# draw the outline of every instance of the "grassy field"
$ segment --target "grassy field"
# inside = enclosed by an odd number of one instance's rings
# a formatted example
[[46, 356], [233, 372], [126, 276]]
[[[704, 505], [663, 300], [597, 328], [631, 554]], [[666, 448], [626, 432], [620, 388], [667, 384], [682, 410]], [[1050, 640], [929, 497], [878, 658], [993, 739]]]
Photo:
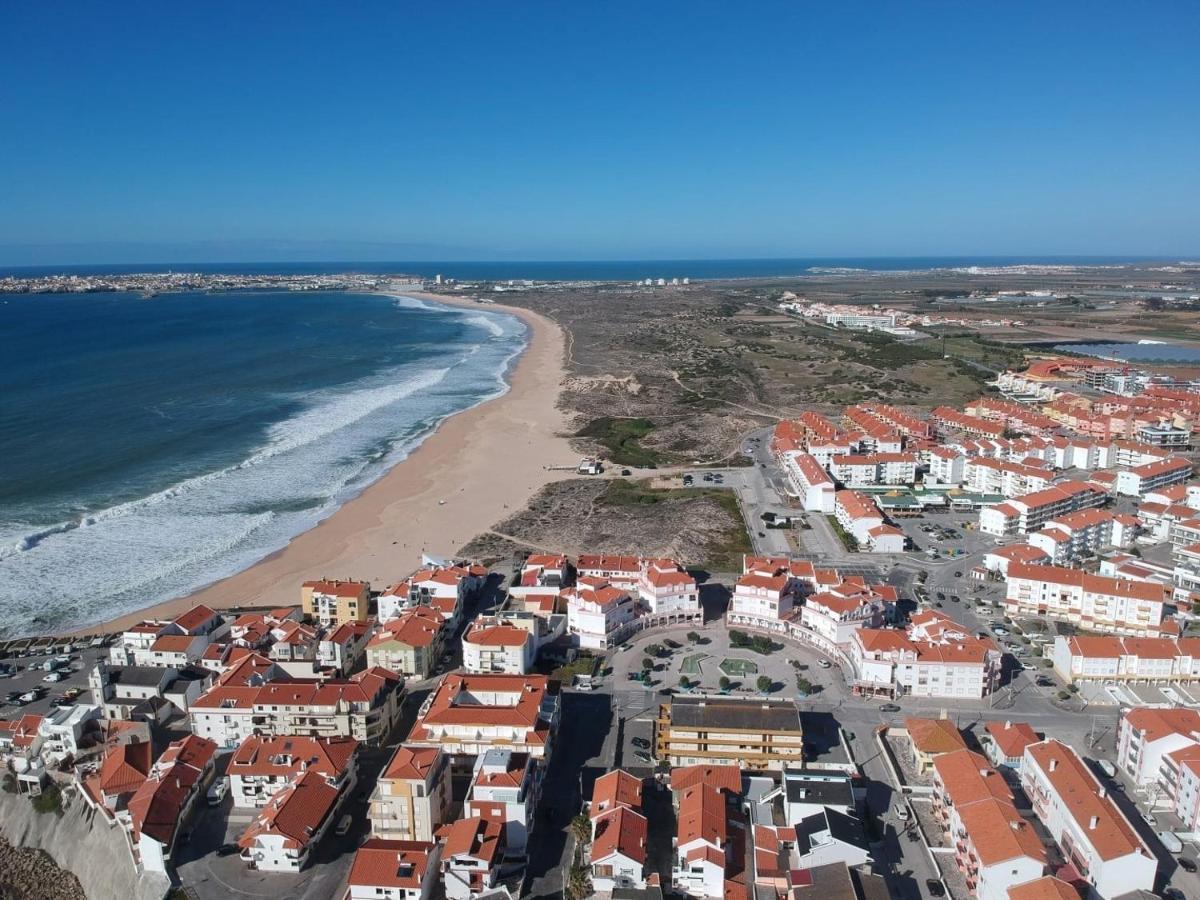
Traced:
[[600, 443], [608, 450], [610, 459], [616, 464], [642, 467], [657, 466], [663, 458], [656, 452], [641, 445], [640, 441], [655, 429], [655, 425], [645, 418], [620, 418], [602, 417], [590, 421], [575, 434], [579, 437], [592, 438]]

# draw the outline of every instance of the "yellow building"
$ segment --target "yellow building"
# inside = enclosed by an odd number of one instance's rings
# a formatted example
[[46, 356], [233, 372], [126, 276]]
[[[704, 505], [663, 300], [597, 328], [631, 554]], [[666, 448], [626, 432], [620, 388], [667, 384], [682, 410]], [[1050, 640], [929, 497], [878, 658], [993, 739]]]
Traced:
[[669, 704], [662, 705], [655, 726], [655, 746], [657, 758], [674, 766], [736, 764], [744, 768], [778, 770], [787, 765], [800, 765], [803, 760], [803, 735], [799, 710], [792, 701], [777, 699], [698, 696], [674, 696]]
[[364, 622], [368, 619], [370, 594], [368, 583], [334, 580], [305, 581], [302, 586], [302, 607], [305, 615], [327, 627], [334, 627], [349, 622]]
[[409, 746], [401, 744], [378, 780], [370, 799], [370, 817], [373, 837], [396, 840], [435, 841], [434, 832], [449, 819], [451, 779], [449, 769], [449, 756], [438, 748]]

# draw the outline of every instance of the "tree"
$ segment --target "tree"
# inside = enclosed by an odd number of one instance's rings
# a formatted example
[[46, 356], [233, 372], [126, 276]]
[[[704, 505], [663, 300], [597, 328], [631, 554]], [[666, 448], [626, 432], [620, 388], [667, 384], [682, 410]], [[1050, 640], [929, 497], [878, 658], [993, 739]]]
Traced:
[[719, 686], [722, 691], [729, 691], [732, 683], [730, 679], [726, 676], [722, 676], [719, 680]]
[[801, 676], [797, 676], [796, 680], [796, 684], [798, 692], [804, 694], [808, 694], [811, 692], [812, 684], [805, 678]]
[[662, 646], [656, 642], [647, 646], [646, 651], [650, 656], [657, 658], [662, 655]]
[[686, 636], [687, 639], [690, 643], [695, 644], [699, 642], [701, 638], [700, 634], [695, 631], [689, 631]]
[[576, 865], [570, 869], [565, 887], [567, 895], [573, 900], [582, 900], [593, 893], [588, 870], [586, 866]]
[[683, 676], [681, 675], [679, 679], [679, 686], [684, 689], [689, 688], [690, 682], [687, 676]]
[[643, 670], [652, 670], [654, 666], [654, 662], [651, 657], [647, 656], [642, 661], [643, 666]]
[[760, 675], [756, 682], [757, 689], [762, 693], [766, 693], [770, 691], [772, 687], [772, 681], [767, 675]]
[[572, 833], [579, 845], [585, 845], [589, 843], [591, 838], [591, 821], [588, 816], [581, 812], [573, 817], [570, 824], [570, 828]]

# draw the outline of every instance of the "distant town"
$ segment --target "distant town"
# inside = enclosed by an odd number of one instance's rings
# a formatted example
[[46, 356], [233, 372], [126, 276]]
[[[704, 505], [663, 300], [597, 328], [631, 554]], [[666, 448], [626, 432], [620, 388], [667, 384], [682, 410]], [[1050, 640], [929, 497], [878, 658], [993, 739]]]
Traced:
[[[739, 465], [665, 468], [653, 476], [676, 491], [732, 491], [753, 546], [727, 579], [675, 557], [527, 552], [485, 559], [427, 557], [405, 581], [379, 586], [348, 576], [297, 583], [295, 606], [192, 609], [105, 635], [16, 639], [0, 648], [12, 717], [0, 723], [5, 815], [84, 817], [91, 840], [111, 849], [114, 882], [127, 891], [217, 898], [237, 893], [339, 898], [646, 897], [925, 897], [1034, 898], [1200, 896], [1190, 846], [1200, 827], [1200, 655], [1200, 494], [1191, 453], [1200, 424], [1200, 383], [1106, 360], [1051, 355], [994, 376], [990, 392], [960, 408], [906, 409], [877, 401], [847, 406], [838, 416], [810, 410], [744, 437]], [[814, 304], [784, 297], [778, 311], [905, 340], [911, 320], [890, 311]], [[81, 280], [80, 289], [210, 288], [204, 275]], [[648, 475], [598, 457], [578, 467], [584, 479], [627, 481]], [[220, 283], [303, 289], [305, 278]]]

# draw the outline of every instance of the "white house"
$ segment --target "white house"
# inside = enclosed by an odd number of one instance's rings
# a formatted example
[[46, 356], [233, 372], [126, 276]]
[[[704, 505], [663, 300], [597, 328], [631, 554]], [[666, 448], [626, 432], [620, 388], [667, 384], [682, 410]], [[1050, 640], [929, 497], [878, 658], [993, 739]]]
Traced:
[[438, 881], [439, 845], [432, 842], [396, 840], [373, 838], [359, 846], [349, 873], [347, 892], [343, 900], [429, 900]]

